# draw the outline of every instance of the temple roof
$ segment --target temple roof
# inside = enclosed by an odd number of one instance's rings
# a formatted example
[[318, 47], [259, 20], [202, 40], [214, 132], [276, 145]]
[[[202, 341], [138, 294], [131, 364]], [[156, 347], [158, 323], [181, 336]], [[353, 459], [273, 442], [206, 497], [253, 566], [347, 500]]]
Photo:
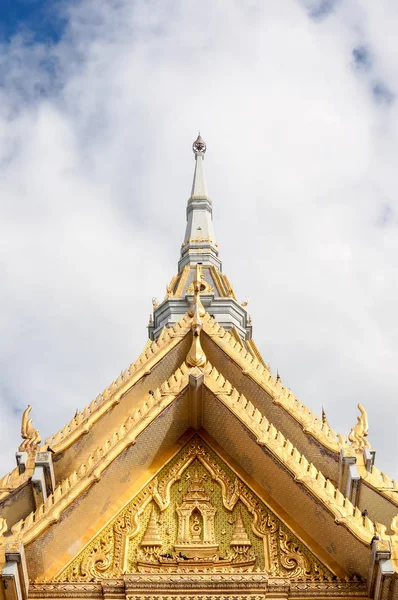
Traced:
[[[244, 560], [242, 564], [253, 565], [255, 540], [248, 537], [248, 514], [256, 515], [253, 502], [245, 504], [243, 488], [251, 490], [282, 525], [280, 541], [295, 557], [307, 553], [325, 580], [347, 581], [346, 595], [354, 594], [375, 598], [398, 597], [398, 485], [374, 466], [375, 455], [367, 440], [367, 418], [365, 409], [359, 404], [360, 416], [347, 438], [332, 429], [324, 415], [316, 416], [271, 372], [252, 338], [252, 326], [245, 305], [239, 304], [227, 278], [222, 272], [214, 236], [210, 239], [186, 241], [181, 250], [180, 270], [167, 287], [164, 302], [155, 304], [149, 339], [138, 359], [62, 429], [42, 442], [26, 410], [22, 426], [23, 441], [17, 454], [18, 467], [0, 480], [0, 560], [4, 561], [3, 577], [22, 578], [21, 569], [12, 567], [13, 547], [21, 565], [26, 555], [30, 581], [54, 580], [97, 542], [113, 550], [102, 534], [113, 529], [121, 510], [140, 499], [148, 533], [142, 563], [153, 560], [159, 540], [156, 510], [163, 514], [167, 507], [156, 478], [191, 439], [200, 439], [240, 481], [223, 494], [235, 501], [224, 501], [226, 511], [232, 511], [241, 500], [234, 524], [243, 545], [233, 559], [229, 555], [221, 560]], [[188, 229], [202, 220], [212, 233], [212, 207], [204, 179], [203, 162], [206, 145], [199, 135], [193, 146], [196, 161], [192, 193], [188, 203]], [[209, 502], [214, 489], [203, 484], [195, 493], [203, 495], [203, 502]], [[197, 514], [196, 537], [205, 527]], [[205, 555], [216, 570], [221, 566]], [[288, 546], [284, 536], [296, 540]], [[315, 582], [313, 570], [307, 581]], [[215, 514], [214, 507], [206, 514]]]

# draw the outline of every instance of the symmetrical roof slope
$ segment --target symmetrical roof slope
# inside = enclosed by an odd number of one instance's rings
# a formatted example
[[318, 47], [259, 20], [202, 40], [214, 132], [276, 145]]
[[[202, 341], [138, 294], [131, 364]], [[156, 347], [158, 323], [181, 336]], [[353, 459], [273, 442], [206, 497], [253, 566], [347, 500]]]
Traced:
[[[178, 275], [172, 280], [163, 303], [155, 303], [150, 338], [138, 360], [60, 431], [38, 444], [39, 435], [25, 414], [23, 430], [24, 441], [17, 455], [18, 467], [0, 481], [0, 559], [3, 564], [1, 596], [11, 600], [62, 595], [104, 597], [111, 588], [120, 596], [180, 593], [178, 574], [185, 573], [195, 594], [200, 589], [207, 595], [239, 594], [242, 586], [259, 595], [271, 589], [285, 596], [312, 596], [398, 598], [398, 486], [374, 467], [374, 455], [367, 442], [367, 422], [364, 408], [348, 440], [330, 427], [325, 416], [318, 417], [271, 373], [252, 338], [252, 326], [245, 305], [240, 305], [221, 269], [212, 223], [212, 207], [204, 181], [203, 162], [205, 148], [200, 137], [194, 146], [196, 162], [193, 190], [188, 205], [188, 229], [199, 223], [211, 230], [212, 240], [191, 238], [183, 246]], [[192, 545], [200, 549], [201, 555], [187, 556]]]

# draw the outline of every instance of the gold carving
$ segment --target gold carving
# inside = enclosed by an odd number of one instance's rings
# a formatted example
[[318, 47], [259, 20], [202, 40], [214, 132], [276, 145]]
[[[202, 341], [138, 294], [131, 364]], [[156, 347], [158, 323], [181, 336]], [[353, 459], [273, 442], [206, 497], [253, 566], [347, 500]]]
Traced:
[[[203, 275], [202, 274], [201, 284], [202, 282], [202, 287], [203, 289], [201, 290], [203, 293], [211, 295], [214, 294], [214, 288], [205, 280]], [[195, 294], [194, 293], [194, 282], [193, 282], [187, 287], [186, 294], [187, 295]]]
[[235, 525], [230, 544], [234, 552], [235, 556], [243, 557], [247, 557], [249, 551], [252, 544], [247, 534], [243, 521], [242, 516], [242, 511], [240, 507], [238, 513]]
[[105, 597], [124, 598], [131, 600], [176, 600], [188, 598], [194, 600], [263, 600], [270, 598], [332, 598], [345, 600], [349, 598], [359, 598], [368, 599], [366, 584], [355, 578], [349, 581], [292, 581], [256, 572], [252, 573], [219, 574], [191, 573], [183, 576], [179, 573], [143, 573], [127, 574], [113, 581], [107, 580], [97, 583], [82, 582], [76, 583], [52, 582], [34, 582], [29, 585], [29, 598], [40, 600], [47, 598], [89, 598], [101, 600]]
[[124, 573], [162, 574], [167, 573], [230, 573], [263, 573], [273, 577], [309, 581], [331, 581], [333, 576], [262, 502], [199, 437], [195, 437], [171, 460], [113, 520], [55, 579], [62, 582], [93, 581], [120, 577]]
[[202, 327], [201, 317], [206, 313], [200, 299], [200, 292], [202, 288], [200, 266], [196, 265], [196, 277], [194, 283], [194, 287], [195, 293], [193, 301], [189, 311], [190, 316], [192, 316], [192, 323], [191, 327], [193, 336], [192, 344], [186, 359], [187, 365], [194, 367], [203, 367], [207, 362], [207, 358], [201, 346], [200, 338], [200, 334]]
[[395, 536], [398, 536], [398, 515], [397, 515], [392, 519], [390, 527]]
[[288, 536], [286, 532], [279, 530], [280, 558], [282, 566], [289, 576], [294, 579], [304, 579], [311, 576], [312, 565], [309, 557], [305, 555], [302, 549]]
[[90, 581], [93, 579], [101, 578], [112, 565], [112, 560], [113, 536], [109, 531], [106, 535], [101, 538], [98, 545], [94, 548], [93, 552], [86, 557], [81, 567], [81, 572], [84, 579], [88, 579]]
[[183, 270], [179, 277], [179, 281], [175, 291], [175, 297], [181, 297], [184, 288], [190, 271], [190, 267], [191, 266], [187, 265], [183, 268]]
[[204, 366], [207, 362], [207, 358], [201, 346], [200, 338], [201, 326], [201, 321], [195, 321], [192, 326], [193, 338], [192, 344], [186, 360], [187, 364], [193, 367], [200, 367]]
[[210, 503], [210, 495], [207, 493], [203, 484], [203, 479], [196, 466], [196, 468], [190, 480], [187, 493], [184, 495], [182, 504], [177, 506], [176, 510], [178, 515], [178, 534], [177, 541], [174, 547], [177, 553], [185, 552], [183, 553], [189, 557], [202, 557], [214, 555], [218, 549], [215, 537], [214, 520], [217, 509]]
[[8, 526], [5, 518], [0, 517], [0, 537], [2, 537], [8, 530]]
[[326, 479], [322, 473], [300, 453], [296, 447], [261, 414], [243, 394], [239, 394], [216, 368], [207, 363], [205, 371], [205, 384], [231, 411], [247, 428], [255, 437], [258, 444], [265, 447], [292, 473], [296, 480], [301, 482], [320, 501], [334, 514], [336, 522], [343, 524], [361, 541], [369, 544], [374, 534], [374, 524], [367, 516], [362, 516], [360, 511], [338, 490], [330, 480]]
[[99, 480], [104, 470], [129, 446], [135, 443], [136, 439], [151, 423], [176, 397], [188, 383], [189, 369], [184, 362], [162, 385], [154, 390], [152, 394], [145, 395], [140, 404], [132, 415], [128, 416], [125, 422], [105, 440], [103, 444], [87, 457], [86, 461], [79, 466], [78, 470], [73, 472], [58, 485], [46, 501], [24, 519], [12, 526], [12, 534], [21, 535], [24, 543], [28, 543], [50, 525], [58, 521], [63, 511], [84, 491]]
[[369, 448], [370, 446], [369, 442], [365, 439], [368, 434], [368, 420], [367, 413], [363, 406], [359, 402], [358, 407], [361, 414], [357, 418], [357, 423], [351, 430], [350, 434], [348, 436], [353, 448], [356, 450], [361, 450], [365, 448]]
[[205, 286], [202, 280], [203, 276], [200, 266], [197, 263], [195, 271], [195, 278], [193, 282], [193, 288], [194, 296], [193, 301], [189, 309], [188, 314], [190, 317], [194, 317], [196, 313], [200, 317], [204, 317], [205, 313], [205, 310], [201, 301], [200, 296], [200, 292], [204, 290]]
[[170, 282], [170, 284], [166, 286], [166, 294], [165, 299], [169, 298], [174, 297], [174, 289], [176, 282], [178, 278], [178, 275], [175, 275]]
[[23, 441], [19, 447], [19, 451], [24, 452], [32, 453], [36, 451], [37, 445], [41, 443], [41, 437], [38, 431], [33, 427], [32, 420], [29, 416], [32, 406], [28, 405], [23, 414], [22, 419], [21, 430], [21, 434]]
[[162, 540], [159, 534], [157, 523], [157, 517], [154, 506], [152, 506], [148, 524], [144, 534], [144, 536], [140, 544], [139, 559], [152, 562], [158, 561], [159, 557], [159, 550], [162, 546]]

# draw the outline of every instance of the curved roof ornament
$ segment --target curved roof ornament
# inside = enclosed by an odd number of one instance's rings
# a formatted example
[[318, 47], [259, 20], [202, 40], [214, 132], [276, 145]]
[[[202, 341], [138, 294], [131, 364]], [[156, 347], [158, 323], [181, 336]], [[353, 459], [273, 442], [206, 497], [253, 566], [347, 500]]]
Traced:
[[22, 416], [21, 433], [23, 440], [19, 447], [19, 452], [25, 452], [32, 453], [36, 451], [37, 447], [41, 442], [41, 437], [38, 431], [33, 427], [32, 420], [29, 416], [31, 410], [31, 406], [29, 404]]
[[199, 133], [197, 138], [194, 142], [192, 146], [193, 151], [196, 157], [199, 154], [204, 155], [206, 151], [207, 147], [205, 142]]

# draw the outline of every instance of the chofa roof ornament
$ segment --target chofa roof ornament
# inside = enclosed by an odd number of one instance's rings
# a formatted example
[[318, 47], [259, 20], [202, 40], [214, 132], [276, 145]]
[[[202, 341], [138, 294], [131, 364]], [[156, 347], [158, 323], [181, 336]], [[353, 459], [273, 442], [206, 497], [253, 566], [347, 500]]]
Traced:
[[41, 437], [38, 431], [33, 427], [32, 420], [29, 416], [31, 410], [31, 406], [29, 404], [22, 416], [21, 433], [23, 440], [19, 447], [19, 451], [24, 452], [36, 452], [37, 445], [41, 443]]
[[197, 138], [194, 142], [192, 146], [193, 151], [195, 155], [201, 154], [203, 155], [206, 151], [207, 147], [205, 142], [199, 133]]
[[365, 448], [369, 448], [370, 445], [366, 438], [368, 434], [368, 420], [367, 413], [363, 406], [359, 402], [358, 407], [361, 414], [357, 418], [357, 423], [351, 430], [349, 436], [348, 436], [353, 448], [356, 450], [361, 450]]

